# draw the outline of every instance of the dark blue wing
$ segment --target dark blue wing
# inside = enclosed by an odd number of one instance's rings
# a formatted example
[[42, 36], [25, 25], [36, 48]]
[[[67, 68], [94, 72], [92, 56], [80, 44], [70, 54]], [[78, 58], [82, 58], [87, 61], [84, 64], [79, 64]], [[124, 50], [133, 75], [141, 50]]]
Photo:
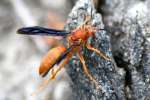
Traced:
[[[76, 45], [73, 45], [69, 47], [57, 60], [52, 66], [60, 64], [61, 61], [65, 58], [66, 58], [66, 57], [69, 53], [74, 47]], [[45, 77], [48, 73], [52, 67], [50, 68], [43, 74], [42, 73], [42, 77]]]
[[46, 28], [38, 26], [34, 26], [32, 27], [28, 27], [20, 28], [17, 32], [20, 34], [33, 35], [43, 35], [56, 36], [65, 36], [71, 33], [64, 30], [59, 30]]

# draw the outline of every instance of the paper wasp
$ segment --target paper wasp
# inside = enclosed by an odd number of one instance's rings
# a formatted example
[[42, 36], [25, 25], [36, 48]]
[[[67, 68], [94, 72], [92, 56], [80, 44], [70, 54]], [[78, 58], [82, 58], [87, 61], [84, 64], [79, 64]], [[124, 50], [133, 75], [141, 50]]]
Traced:
[[[39, 68], [39, 74], [43, 77], [45, 77], [51, 69], [52, 73], [50, 79], [50, 80], [55, 78], [56, 74], [62, 69], [64, 65], [68, 63], [74, 53], [77, 53], [77, 55], [79, 58], [83, 66], [84, 73], [88, 76], [90, 80], [92, 80], [98, 87], [98, 83], [96, 80], [90, 73], [90, 72], [87, 67], [85, 63], [84, 57], [83, 56], [81, 52], [82, 47], [86, 47], [90, 50], [93, 51], [98, 54], [98, 55], [106, 60], [110, 60], [111, 59], [99, 50], [92, 47], [88, 42], [88, 40], [89, 38], [94, 36], [96, 31], [96, 28], [89, 24], [90, 19], [89, 17], [85, 18], [85, 19], [84, 23], [75, 29], [69, 32], [69, 31], [53, 29], [46, 28], [37, 26], [31, 27], [20, 28], [18, 31], [19, 34], [35, 35], [39, 35], [56, 36], [61, 36], [67, 39], [68, 43], [68, 47], [64, 46], [66, 45], [61, 45], [57, 46], [49, 51], [48, 53], [43, 59]], [[58, 69], [57, 69], [54, 71], [53, 69], [54, 65], [59, 65]]]

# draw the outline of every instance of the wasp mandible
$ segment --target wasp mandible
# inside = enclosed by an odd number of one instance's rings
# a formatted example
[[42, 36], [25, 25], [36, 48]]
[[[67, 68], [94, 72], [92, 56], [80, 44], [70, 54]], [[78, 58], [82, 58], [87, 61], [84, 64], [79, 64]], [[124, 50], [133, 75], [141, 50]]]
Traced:
[[[59, 45], [54, 48], [51, 49], [43, 59], [40, 65], [39, 70], [39, 74], [43, 77], [45, 77], [48, 73], [51, 69], [52, 70], [52, 74], [51, 75], [50, 80], [55, 78], [55, 77], [59, 71], [63, 68], [65, 64], [67, 64], [75, 52], [76, 53], [79, 58], [82, 64], [84, 72], [88, 77], [91, 80], [98, 86], [98, 82], [96, 80], [91, 74], [86, 65], [85, 62], [84, 58], [81, 52], [81, 48], [84, 47], [85, 47], [90, 50], [93, 51], [98, 54], [98, 55], [106, 60], [110, 60], [110, 58], [104, 53], [97, 49], [92, 47], [91, 44], [88, 43], [88, 39], [91, 37], [95, 37], [94, 36], [96, 32], [97, 31], [95, 27], [93, 27], [90, 23], [91, 18], [90, 17], [86, 17], [84, 22], [78, 27], [75, 29], [71, 31], [60, 30], [47, 28], [42, 27], [38, 26], [28, 27], [20, 28], [17, 32], [20, 34], [32, 35], [55, 36], [61, 36], [68, 40], [68, 47], [64, 46], [66, 45]], [[58, 69], [57, 69], [54, 71], [53, 69], [54, 65], [59, 65]]]

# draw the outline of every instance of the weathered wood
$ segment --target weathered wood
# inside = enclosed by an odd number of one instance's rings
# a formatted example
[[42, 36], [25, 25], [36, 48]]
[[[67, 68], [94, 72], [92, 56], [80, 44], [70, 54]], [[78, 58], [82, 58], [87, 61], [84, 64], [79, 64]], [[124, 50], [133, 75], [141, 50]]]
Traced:
[[[124, 86], [124, 73], [120, 74], [112, 56], [110, 41], [110, 39], [107, 32], [103, 30], [98, 30], [95, 35], [96, 35], [96, 39], [92, 38], [88, 41], [96, 48], [97, 48], [102, 51], [111, 58], [111, 61], [104, 60], [104, 59], [93, 52], [90, 51], [83, 47], [83, 52], [82, 52], [84, 56], [86, 61], [86, 65], [87, 65], [91, 73], [96, 79], [99, 83], [100, 87], [102, 87], [100, 90], [96, 89], [95, 84], [91, 81], [89, 79], [84, 73], [81, 63], [79, 60], [79, 58], [75, 55], [66, 69], [72, 81], [72, 87], [73, 95], [72, 100], [101, 100], [99, 99], [107, 100], [105, 99], [114, 100], [123, 100], [125, 99]], [[96, 12], [94, 8], [93, 3], [91, 0], [79, 0], [74, 7], [71, 13], [70, 13], [66, 27], [67, 30], [71, 30], [83, 23], [85, 14], [86, 15], [88, 15], [92, 16], [91, 22], [92, 22], [94, 26], [98, 29], [104, 29], [104, 25], [102, 21], [101, 15], [97, 13]]]
[[149, 4], [150, 4], [149, 0], [116, 0], [111, 0], [113, 1], [106, 0], [105, 5], [102, 6], [105, 8], [103, 18], [104, 16], [104, 22], [106, 27], [109, 31], [111, 38], [112, 49], [114, 57], [118, 67], [120, 67], [124, 69], [126, 73], [125, 80], [125, 89], [126, 97], [127, 99], [136, 100], [149, 100], [150, 96], [150, 44], [149, 33], [150, 25], [149, 18], [150, 20], [149, 13]]

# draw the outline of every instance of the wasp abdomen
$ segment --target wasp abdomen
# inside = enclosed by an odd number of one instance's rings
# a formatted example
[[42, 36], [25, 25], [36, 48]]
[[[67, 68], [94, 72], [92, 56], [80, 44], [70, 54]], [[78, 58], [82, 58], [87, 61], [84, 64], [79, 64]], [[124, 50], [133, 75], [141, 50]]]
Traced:
[[44, 75], [45, 77], [45, 73], [46, 73], [53, 67], [57, 60], [61, 55], [61, 54], [65, 52], [66, 50], [65, 46], [61, 45], [59, 46], [58, 46], [54, 48], [51, 49], [43, 59], [40, 65], [39, 70], [39, 74], [43, 76]]

